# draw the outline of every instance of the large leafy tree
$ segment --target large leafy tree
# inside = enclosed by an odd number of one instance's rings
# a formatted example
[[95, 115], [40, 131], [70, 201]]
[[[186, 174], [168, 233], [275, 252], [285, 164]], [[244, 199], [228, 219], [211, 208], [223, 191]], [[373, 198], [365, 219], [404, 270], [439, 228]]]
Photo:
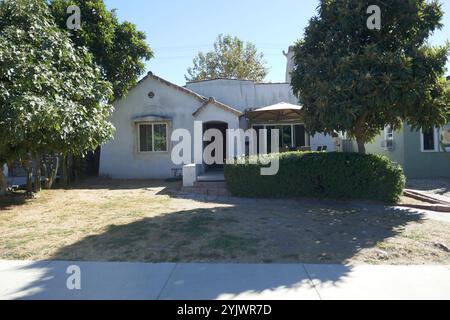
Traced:
[[[40, 177], [40, 163], [43, 154], [51, 153], [65, 156], [69, 154], [81, 155], [98, 147], [99, 144], [111, 137], [113, 128], [107, 119], [113, 109], [107, 102], [113, 94], [109, 82], [102, 80], [100, 71], [93, 61], [92, 55], [84, 48], [77, 49], [72, 43], [67, 33], [61, 30], [55, 23], [44, 0], [5, 0], [0, 3], [0, 149], [4, 153], [0, 160], [6, 161], [17, 158], [28, 159], [33, 158], [37, 163], [35, 176]], [[39, 178], [36, 187], [39, 189]]]
[[100, 66], [103, 78], [112, 83], [114, 92], [114, 97], [119, 98], [126, 94], [128, 90], [136, 84], [140, 75], [144, 74], [145, 68], [144, 61], [153, 58], [153, 53], [147, 43], [145, 34], [137, 29], [135, 25], [129, 22], [119, 22], [114, 10], [110, 12], [106, 7], [103, 0], [49, 0], [50, 4], [50, 9], [58, 24], [62, 29], [67, 30], [67, 20], [69, 16], [67, 13], [67, 8], [72, 5], [78, 6], [81, 11], [81, 29], [77, 30], [70, 30], [70, 36], [75, 45], [82, 47], [87, 47], [94, 57], [94, 61]]
[[[448, 46], [432, 47], [427, 44], [428, 37], [437, 29], [441, 27], [442, 9], [438, 1], [412, 0], [407, 1], [389, 0], [322, 0], [318, 9], [318, 15], [312, 18], [302, 40], [297, 43], [295, 49], [295, 68], [292, 74], [292, 86], [295, 93], [299, 94], [300, 102], [304, 107], [306, 123], [310, 132], [325, 132], [344, 131], [356, 138], [359, 152], [365, 153], [365, 143], [369, 142], [388, 124], [398, 129], [405, 120], [415, 129], [422, 127], [429, 128], [447, 123], [449, 114], [449, 89], [443, 76], [448, 54]], [[381, 29], [370, 30], [367, 26], [367, 10], [370, 5], [378, 5], [381, 9]]]
[[262, 53], [258, 53], [257, 49], [253, 43], [244, 43], [240, 38], [220, 34], [214, 44], [214, 51], [206, 53], [201, 52], [193, 59], [193, 67], [189, 68], [185, 77], [189, 81], [204, 80], [221, 78], [234, 79], [242, 79], [260, 81], [266, 77], [268, 70], [265, 66], [264, 58]]

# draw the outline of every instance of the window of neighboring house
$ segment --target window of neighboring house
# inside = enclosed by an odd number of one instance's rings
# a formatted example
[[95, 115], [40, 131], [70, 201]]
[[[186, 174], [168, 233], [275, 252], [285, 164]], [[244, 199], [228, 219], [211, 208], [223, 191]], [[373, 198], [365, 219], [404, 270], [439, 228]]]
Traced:
[[441, 129], [440, 142], [442, 144], [446, 151], [450, 151], [450, 123], [449, 123]]
[[152, 124], [139, 124], [139, 152], [168, 152], [168, 144], [167, 140], [168, 136], [167, 134], [168, 128], [167, 124], [163, 123], [156, 123]]
[[393, 126], [386, 126], [384, 130], [384, 141], [383, 148], [387, 150], [389, 150], [393, 149], [394, 145], [394, 131], [392, 127]]
[[422, 152], [438, 152], [439, 150], [438, 131], [435, 127], [431, 129], [422, 129], [421, 132], [421, 148]]

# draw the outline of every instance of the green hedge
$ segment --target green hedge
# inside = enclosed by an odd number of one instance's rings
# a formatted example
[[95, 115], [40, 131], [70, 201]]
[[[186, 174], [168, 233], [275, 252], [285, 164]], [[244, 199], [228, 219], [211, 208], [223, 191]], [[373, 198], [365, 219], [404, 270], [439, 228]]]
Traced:
[[345, 199], [378, 200], [392, 202], [396, 202], [402, 194], [406, 180], [402, 168], [385, 157], [376, 155], [365, 155], [354, 153], [311, 153], [293, 152], [280, 154], [280, 165], [278, 174], [274, 176], [261, 176], [260, 171], [261, 165], [249, 164], [247, 159], [246, 164], [226, 164], [225, 169], [225, 176], [228, 188], [232, 195], [240, 197], [261, 198], [278, 198], [303, 197]]

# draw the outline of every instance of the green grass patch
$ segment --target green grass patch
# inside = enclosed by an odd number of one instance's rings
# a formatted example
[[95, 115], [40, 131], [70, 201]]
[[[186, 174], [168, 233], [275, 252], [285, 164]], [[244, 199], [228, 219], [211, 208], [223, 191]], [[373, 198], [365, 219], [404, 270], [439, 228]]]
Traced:
[[237, 236], [233, 235], [218, 235], [208, 242], [207, 246], [211, 249], [216, 250], [222, 250], [226, 252], [230, 253], [238, 251], [251, 251], [257, 244], [258, 240], [254, 238], [250, 238]]

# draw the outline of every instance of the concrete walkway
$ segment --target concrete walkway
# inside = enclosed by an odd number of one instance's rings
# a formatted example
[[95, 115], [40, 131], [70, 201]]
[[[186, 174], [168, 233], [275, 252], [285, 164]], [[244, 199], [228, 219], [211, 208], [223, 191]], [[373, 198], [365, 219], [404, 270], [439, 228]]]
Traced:
[[[136, 299], [140, 300], [171, 299], [184, 299], [188, 300], [203, 299], [244, 299], [272, 299], [293, 300], [304, 299], [312, 300], [323, 299], [450, 299], [450, 266], [359, 266], [290, 264], [284, 265], [269, 264], [261, 265], [229, 264], [160, 264], [126, 263], [62, 262], [48, 262], [0, 261], [0, 299], [62, 299], [66, 300], [79, 299]], [[78, 266], [81, 273], [80, 282], [81, 290], [68, 290], [67, 285], [68, 278], [73, 281], [73, 274], [67, 274], [67, 268], [74, 265]], [[77, 282], [68, 281], [72, 284]]]
[[402, 210], [409, 213], [410, 214], [414, 214], [419, 215], [423, 217], [423, 219], [428, 219], [437, 221], [446, 222], [450, 223], [450, 213], [448, 212], [439, 212], [421, 209], [409, 208], [410, 209], [403, 207], [402, 207], [397, 206], [392, 208], [399, 210]]

